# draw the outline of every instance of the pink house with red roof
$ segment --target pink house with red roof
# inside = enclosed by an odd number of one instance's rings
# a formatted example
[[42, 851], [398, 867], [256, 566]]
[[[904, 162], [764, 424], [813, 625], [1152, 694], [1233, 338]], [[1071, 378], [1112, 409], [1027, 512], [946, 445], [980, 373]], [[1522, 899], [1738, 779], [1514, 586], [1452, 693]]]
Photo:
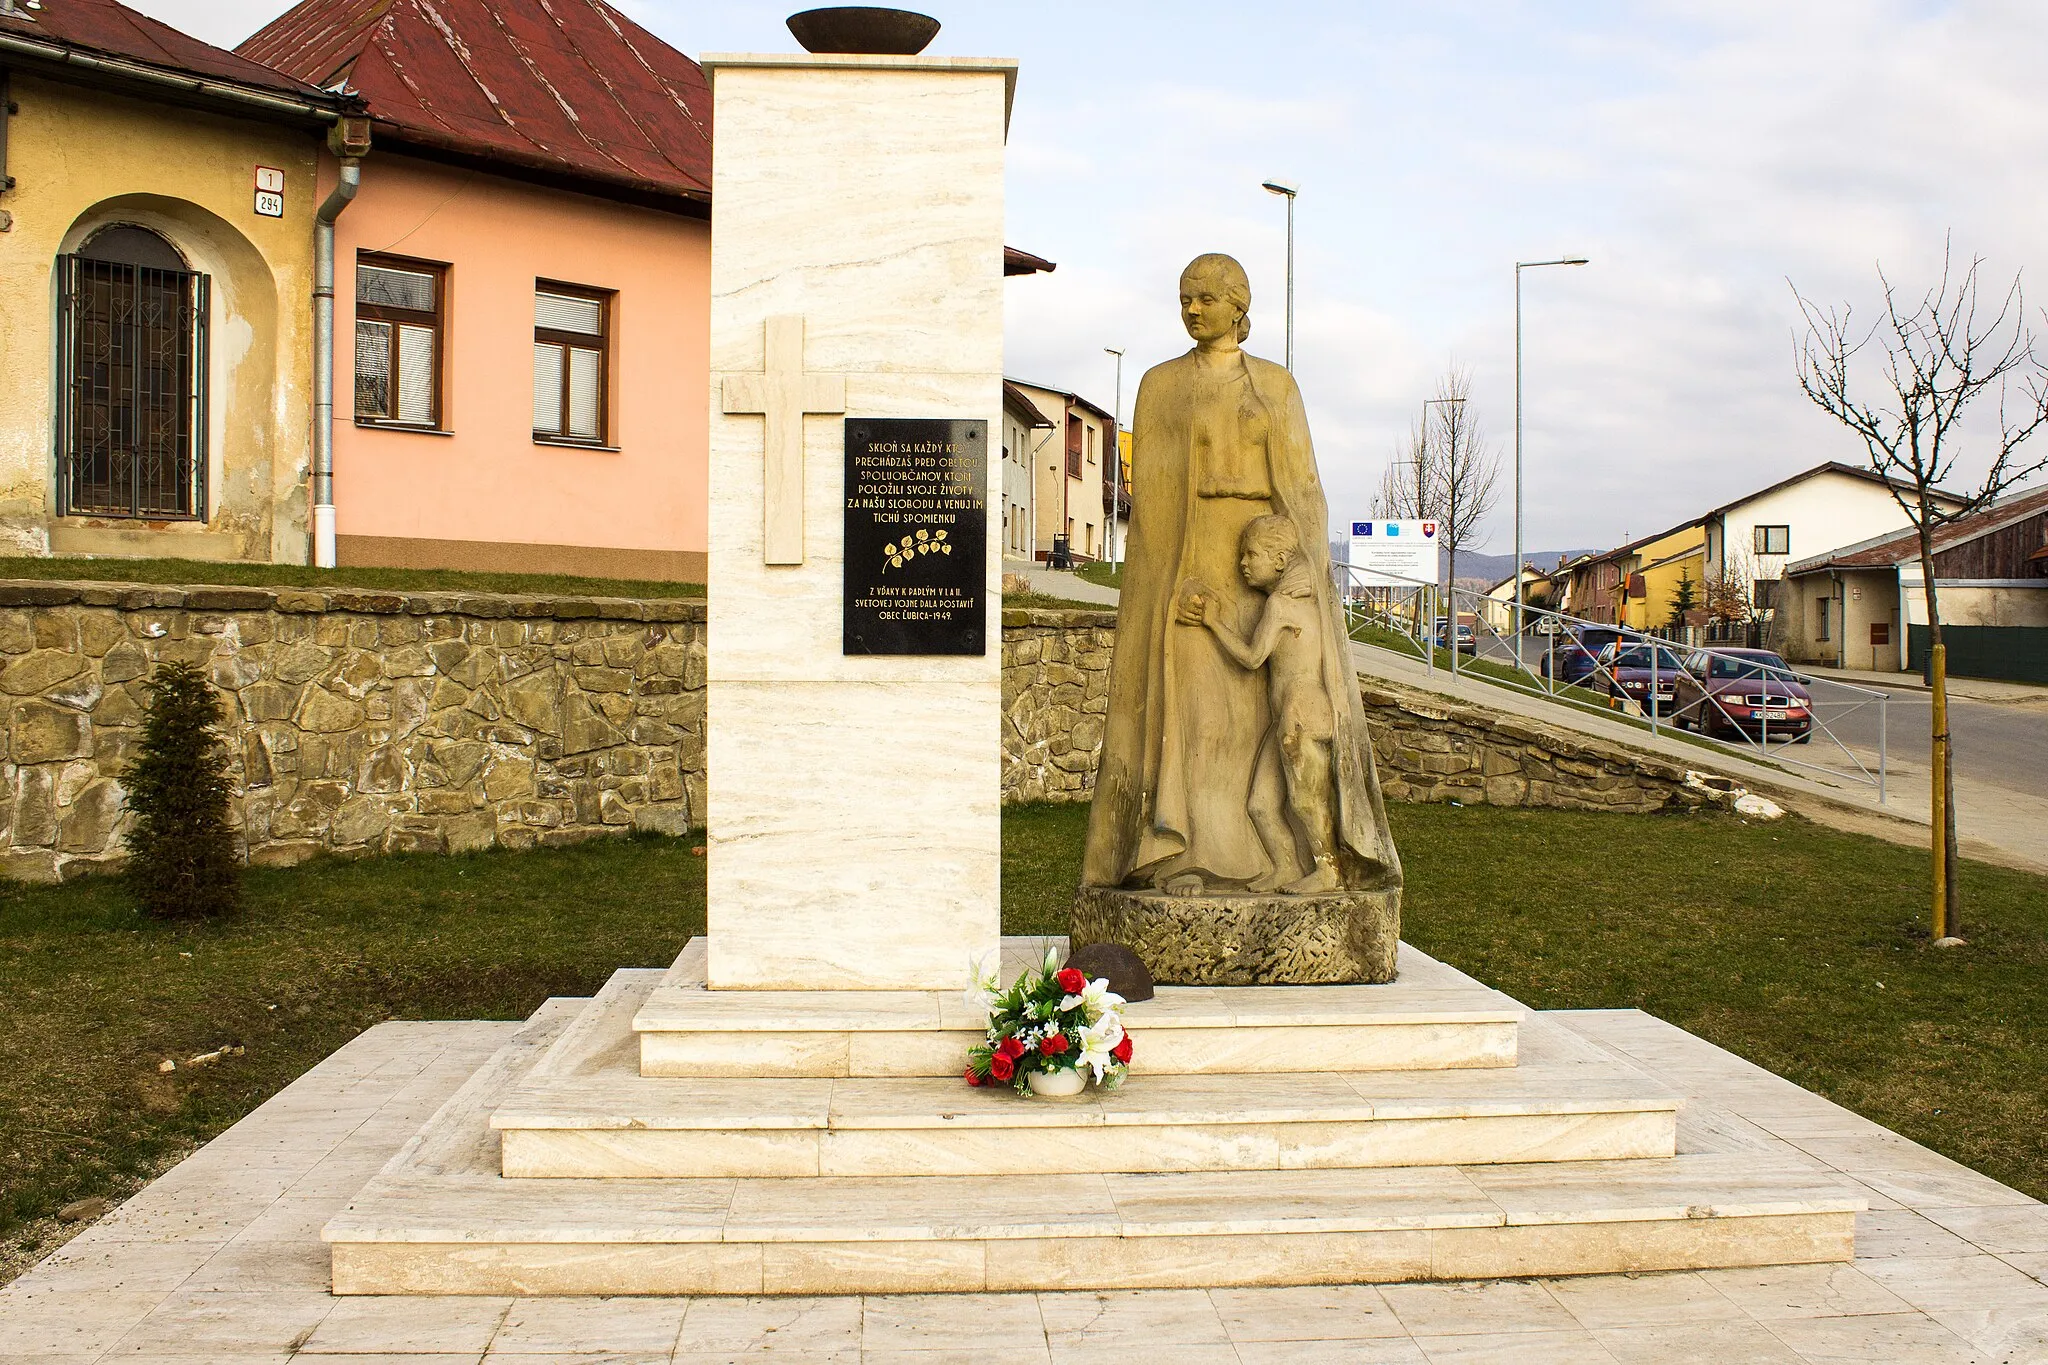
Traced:
[[[304, 0], [240, 45], [238, 53], [314, 86], [360, 96], [373, 120], [369, 152], [354, 163], [360, 186], [335, 220], [333, 507], [339, 564], [561, 573], [702, 582], [705, 576], [708, 402], [710, 97], [699, 66], [598, 0]], [[343, 165], [330, 150], [320, 155], [319, 195], [331, 195]]]

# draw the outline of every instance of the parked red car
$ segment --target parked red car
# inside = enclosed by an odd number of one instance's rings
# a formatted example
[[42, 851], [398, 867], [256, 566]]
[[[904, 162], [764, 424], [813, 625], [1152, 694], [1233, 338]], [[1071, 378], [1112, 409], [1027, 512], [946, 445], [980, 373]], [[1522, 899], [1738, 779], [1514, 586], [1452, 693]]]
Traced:
[[1589, 686], [1603, 685], [1612, 705], [1622, 708], [1623, 702], [1634, 702], [1646, 712], [1653, 709], [1660, 714], [1669, 714], [1674, 706], [1677, 679], [1685, 670], [1685, 664], [1676, 652], [1665, 646], [1655, 646], [1638, 642], [1616, 642], [1599, 651], [1596, 673], [1586, 681]]
[[1725, 734], [1756, 740], [1781, 738], [1800, 743], [1809, 742], [1813, 723], [1811, 696], [1795, 672], [1774, 651], [1744, 648], [1694, 652], [1686, 661], [1674, 694], [1675, 724], [1710, 735]]

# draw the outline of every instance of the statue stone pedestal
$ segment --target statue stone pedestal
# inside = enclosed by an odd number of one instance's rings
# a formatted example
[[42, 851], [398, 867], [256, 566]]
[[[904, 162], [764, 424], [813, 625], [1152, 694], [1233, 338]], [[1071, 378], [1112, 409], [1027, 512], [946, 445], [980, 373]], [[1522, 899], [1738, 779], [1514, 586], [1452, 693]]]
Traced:
[[1345, 890], [1315, 895], [1271, 895], [1223, 893], [1176, 897], [1155, 890], [1085, 887], [1078, 892], [1071, 916], [1071, 941], [1075, 949], [1090, 943], [1118, 943], [1133, 949], [1159, 984], [1221, 986], [1300, 984], [1377, 984], [1394, 980], [1399, 923], [1400, 890]]

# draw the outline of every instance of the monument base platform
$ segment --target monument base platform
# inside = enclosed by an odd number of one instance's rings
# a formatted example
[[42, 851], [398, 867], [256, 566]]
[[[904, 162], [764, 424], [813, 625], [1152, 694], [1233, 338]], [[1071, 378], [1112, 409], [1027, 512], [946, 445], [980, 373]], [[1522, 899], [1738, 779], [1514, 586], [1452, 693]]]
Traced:
[[1314, 896], [1264, 895], [1234, 892], [1182, 897], [1151, 890], [1083, 886], [1077, 894], [1069, 920], [1072, 944], [1119, 943], [1135, 951], [1159, 984], [1223, 986], [1383, 983], [1395, 980], [1399, 928], [1400, 890], [1349, 890]]
[[[1505, 1065], [1420, 1067], [1400, 1021], [1456, 992], [1407, 983], [1379, 987], [1169, 988], [1128, 1012], [1137, 1054], [1128, 1084], [1055, 1101], [1021, 1097], [1007, 1086], [966, 1087], [960, 1073], [970, 1038], [955, 1041], [942, 1076], [655, 1076], [632, 1065], [636, 1027], [646, 1024], [659, 973], [619, 971], [491, 1113], [505, 1176], [526, 1178], [1012, 1176], [1395, 1167], [1669, 1157], [1675, 1152], [1676, 1096], [1634, 1070], [1603, 1065], [1599, 1055], [1542, 1028], [1530, 1049], [1518, 1049], [1521, 1014], [1506, 997], [1467, 987], [1498, 1021], [1490, 1026], [1437, 1025], [1452, 1035], [1499, 1036]], [[1178, 1030], [1164, 1024], [1198, 1022], [1232, 993], [1244, 997], [1239, 1016], [1266, 1021], [1271, 1046], [1261, 1057], [1234, 1050], [1229, 1027]], [[1384, 1045], [1397, 1065], [1385, 1070], [1325, 1069], [1324, 1027], [1353, 1042], [1366, 1062]], [[1188, 1059], [1154, 1045], [1178, 1032], [1215, 1040], [1201, 1059], [1215, 1065], [1188, 1074], [1154, 1068], [1155, 1049], [1170, 1063]], [[844, 993], [831, 1017], [849, 1025], [863, 993]], [[876, 1004], [878, 1016], [904, 1028], [901, 1003]], [[951, 1029], [926, 1035], [891, 1031], [885, 1038], [952, 1040]], [[1384, 1012], [1379, 1022], [1350, 1027], [1343, 1020], [1369, 1017], [1374, 996]], [[747, 993], [703, 992], [711, 1004]]]
[[[1516, 1036], [1501, 1040], [1508, 1065], [1336, 1073], [1289, 1070], [1287, 1056], [1243, 1057], [1233, 1071], [1146, 1075], [1143, 1024], [1132, 1018], [1140, 1054], [1125, 1090], [1050, 1103], [918, 1076], [672, 1077], [644, 1074], [635, 1034], [665, 990], [687, 989], [689, 953], [667, 972], [621, 971], [596, 999], [547, 1004], [325, 1228], [336, 1294], [817, 1294], [1324, 1284], [1564, 1275], [1837, 1261], [1850, 1258], [1860, 1195], [1813, 1160], [1710, 1113], [1696, 1115], [1641, 1068], [1411, 950], [1402, 950], [1407, 990], [1474, 994], [1459, 1006], [1509, 1006]], [[1243, 1018], [1310, 1030], [1308, 1003], [1379, 991], [1397, 1009], [1403, 986], [1245, 990]], [[858, 1035], [857, 1001], [782, 1001], [805, 1026], [832, 1020]], [[1197, 1020], [1228, 1002], [1194, 992], [1183, 998]], [[1176, 995], [1162, 992], [1153, 1023], [1169, 1024]], [[893, 1022], [907, 1002], [882, 999], [874, 1007]]]
[[[1143, 1041], [1137, 1073], [1146, 1076], [1241, 1074], [1282, 1070], [1315, 1073], [1513, 1068], [1522, 1006], [1411, 949], [1400, 954], [1398, 981], [1382, 986], [1161, 987], [1153, 999], [1127, 1005], [1126, 1023]], [[641, 1077], [909, 1077], [959, 1079], [968, 1048], [984, 1040], [986, 1018], [966, 1004], [961, 991], [744, 991], [707, 989], [703, 939], [688, 944], [652, 990], [628, 991], [627, 973], [618, 974], [576, 1028], [615, 1046], [625, 1018], [638, 1039]], [[1050, 940], [1004, 939], [1001, 974], [1008, 981], [1041, 962]]]

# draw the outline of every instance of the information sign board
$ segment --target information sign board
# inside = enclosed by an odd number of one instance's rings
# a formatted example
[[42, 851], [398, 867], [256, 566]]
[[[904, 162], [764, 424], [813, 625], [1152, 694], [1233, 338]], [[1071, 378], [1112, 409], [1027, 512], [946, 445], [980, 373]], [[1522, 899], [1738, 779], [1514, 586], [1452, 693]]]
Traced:
[[1388, 587], [1411, 587], [1438, 580], [1439, 522], [1432, 520], [1353, 520], [1349, 544], [1350, 581], [1353, 586]]

